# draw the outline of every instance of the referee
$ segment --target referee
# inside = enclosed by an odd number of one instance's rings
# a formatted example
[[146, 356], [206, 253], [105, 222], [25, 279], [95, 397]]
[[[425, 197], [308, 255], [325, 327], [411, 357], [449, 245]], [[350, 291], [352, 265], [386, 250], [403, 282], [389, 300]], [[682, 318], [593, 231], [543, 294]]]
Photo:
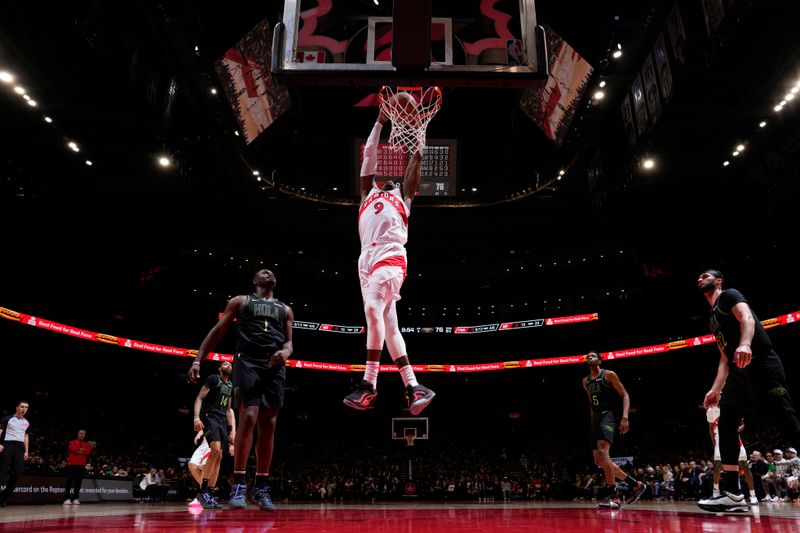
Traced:
[[9, 497], [14, 490], [18, 480], [24, 470], [24, 463], [28, 458], [29, 440], [28, 431], [30, 422], [24, 417], [28, 410], [29, 402], [22, 400], [17, 403], [15, 415], [0, 419], [0, 458], [0, 485], [5, 479], [7, 474], [10, 470], [10, 476], [6, 484], [6, 488], [0, 494], [0, 507], [5, 507]]

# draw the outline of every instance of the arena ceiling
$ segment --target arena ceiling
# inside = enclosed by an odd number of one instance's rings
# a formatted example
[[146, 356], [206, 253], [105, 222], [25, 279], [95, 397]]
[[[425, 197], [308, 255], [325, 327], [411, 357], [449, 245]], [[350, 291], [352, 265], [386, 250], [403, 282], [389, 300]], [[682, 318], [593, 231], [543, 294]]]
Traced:
[[[367, 134], [375, 110], [353, 107], [366, 90], [350, 88], [291, 88], [292, 108], [249, 146], [232, 133], [237, 128], [227, 101], [209, 90], [219, 86], [212, 63], [260, 20], [278, 21], [283, 2], [161, 2], [143, 0], [118, 2], [87, 1], [49, 6], [12, 4], [0, 6], [0, 66], [12, 72], [38, 104], [34, 109], [4, 85], [0, 91], [4, 136], [0, 175], [7, 252], [19, 263], [10, 270], [14, 275], [42, 275], [51, 261], [78, 261], [74, 272], [112, 265], [138, 272], [165, 261], [164, 255], [190, 254], [197, 249], [264, 257], [275, 263], [302, 253], [312, 264], [351, 264], [356, 247], [354, 207], [338, 203], [353, 200], [354, 168], [348, 139]], [[565, 178], [534, 195], [505, 203], [464, 208], [444, 207], [435, 201], [420, 201], [411, 237], [419, 260], [434, 271], [447, 263], [487, 265], [483, 253], [499, 265], [508, 254], [529, 257], [531, 262], [621, 247], [636, 256], [635, 263], [654, 262], [668, 270], [693, 270], [712, 261], [734, 261], [732, 248], [742, 241], [784, 246], [796, 241], [788, 227], [797, 197], [799, 151], [796, 103], [777, 114], [772, 108], [800, 77], [797, 1], [721, 1], [729, 15], [718, 35], [706, 38], [700, 2], [678, 1], [689, 37], [689, 62], [675, 73], [673, 98], [652, 130], [635, 147], [626, 143], [620, 112], [621, 102], [676, 3], [668, 0], [596, 2], [537, 0], [538, 18], [553, 28], [597, 69], [593, 84], [605, 79], [607, 96], [601, 103], [585, 99], [563, 146], [557, 147], [519, 110], [517, 89], [454, 89], [445, 94], [446, 106], [430, 127], [437, 137], [458, 137], [462, 146], [460, 186], [466, 203], [489, 204], [546, 181], [564, 167]], [[604, 177], [598, 186], [589, 187], [588, 168], [600, 154]], [[315, 194], [311, 201], [280, 190], [282, 186]], [[165, 171], [155, 161], [166, 152], [176, 163]], [[738, 161], [730, 154], [740, 142], [748, 146]], [[646, 156], [657, 162], [652, 172], [639, 167]], [[274, 187], [255, 180], [251, 170], [257, 169]], [[624, 51], [619, 60], [610, 57], [618, 43]], [[70, 140], [79, 143], [79, 154], [67, 147]]]

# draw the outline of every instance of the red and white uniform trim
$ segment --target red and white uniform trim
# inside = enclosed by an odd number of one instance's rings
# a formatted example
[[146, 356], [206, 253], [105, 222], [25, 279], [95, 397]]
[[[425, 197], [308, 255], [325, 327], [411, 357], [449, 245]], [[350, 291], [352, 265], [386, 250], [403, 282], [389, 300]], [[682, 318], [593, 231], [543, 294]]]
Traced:
[[407, 268], [405, 244], [408, 238], [408, 221], [409, 211], [398, 189], [390, 191], [383, 191], [374, 185], [361, 205], [359, 212], [359, 231], [361, 243], [361, 251], [358, 266], [362, 288], [366, 288], [370, 281], [370, 277], [379, 269], [385, 267], [400, 267], [405, 278]]

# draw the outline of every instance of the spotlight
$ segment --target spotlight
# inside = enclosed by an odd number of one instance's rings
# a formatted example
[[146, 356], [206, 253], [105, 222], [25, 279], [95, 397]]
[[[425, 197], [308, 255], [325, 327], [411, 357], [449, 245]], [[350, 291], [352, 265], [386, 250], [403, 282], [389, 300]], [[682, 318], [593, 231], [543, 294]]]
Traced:
[[260, 174], [261, 173], [257, 170], [253, 170], [252, 173], [255, 176], [259, 176]]
[[785, 94], [784, 100], [789, 101], [793, 100], [795, 96], [795, 94], [791, 92], [786, 95]]
[[622, 51], [620, 50], [616, 50], [612, 55], [613, 58], [617, 59], [621, 57], [622, 55]]
[[729, 167], [730, 162], [727, 160], [723, 162], [723, 166], [727, 167], [728, 165]]
[[86, 160], [85, 163], [88, 166], [92, 166], [93, 164], [94, 163], [90, 160]]
[[211, 88], [210, 92], [212, 95], [216, 95], [217, 93], [217, 89], [215, 88]]
[[599, 82], [599, 86], [600, 88], [604, 88], [606, 85], [606, 80], [605, 82], [604, 80]]
[[24, 95], [26, 92], [24, 88], [20, 86], [16, 86], [14, 89], [14, 92], [20, 95]]
[[165, 156], [159, 156], [158, 161], [159, 165], [163, 167], [167, 167], [171, 165], [171, 160], [169, 157]]
[[782, 111], [783, 107], [782, 105], [777, 105], [774, 107], [774, 111], [778, 112]]
[[646, 169], [650, 169], [654, 168], [655, 164], [654, 160], [650, 158], [646, 159], [645, 159], [643, 163], [643, 167]]
[[734, 151], [733, 153], [732, 151], [732, 156], [736, 157], [741, 153], [738, 151]]
[[767, 125], [766, 121], [763, 121], [759, 123], [759, 127], [762, 128], [763, 128]]
[[54, 122], [53, 121], [53, 119], [51, 117], [47, 116], [44, 117], [45, 122], [50, 123]]
[[29, 106], [34, 107], [38, 106], [37, 105], [37, 102], [34, 100], [33, 99], [29, 99], [27, 102]]
[[14, 79], [14, 77], [10, 72], [4, 71], [0, 71], [0, 81], [1, 81], [5, 83], [13, 83]]
[[565, 170], [561, 169], [560, 171], [559, 169], [559, 176], [563, 176], [565, 174]]
[[605, 95], [603, 91], [602, 91], [599, 90], [594, 93], [594, 99], [598, 100], [602, 100], [603, 99]]
[[81, 150], [79, 149], [78, 145], [74, 142], [71, 141], [67, 144], [70, 149], [77, 153], [78, 152]]
[[737, 151], [742, 152], [745, 150], [745, 146], [742, 144], [738, 144], [736, 148]]

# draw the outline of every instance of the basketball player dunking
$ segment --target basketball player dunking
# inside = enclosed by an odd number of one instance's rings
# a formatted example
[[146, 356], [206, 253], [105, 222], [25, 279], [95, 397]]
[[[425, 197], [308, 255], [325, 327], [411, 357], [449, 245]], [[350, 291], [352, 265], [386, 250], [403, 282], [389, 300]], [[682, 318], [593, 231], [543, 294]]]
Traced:
[[434, 392], [418, 383], [407, 356], [405, 343], [398, 324], [396, 303], [400, 298], [400, 289], [406, 275], [406, 245], [408, 234], [408, 219], [411, 205], [420, 182], [421, 152], [417, 151], [409, 161], [402, 185], [388, 181], [379, 188], [374, 180], [377, 168], [377, 149], [383, 124], [388, 118], [381, 112], [365, 145], [360, 181], [361, 189], [361, 201], [359, 215], [359, 230], [361, 246], [358, 268], [367, 326], [367, 358], [365, 375], [358, 388], [344, 399], [344, 404], [355, 409], [362, 410], [374, 408], [377, 380], [384, 341], [393, 360], [398, 368], [405, 387], [410, 413], [418, 415], [435, 397]]

